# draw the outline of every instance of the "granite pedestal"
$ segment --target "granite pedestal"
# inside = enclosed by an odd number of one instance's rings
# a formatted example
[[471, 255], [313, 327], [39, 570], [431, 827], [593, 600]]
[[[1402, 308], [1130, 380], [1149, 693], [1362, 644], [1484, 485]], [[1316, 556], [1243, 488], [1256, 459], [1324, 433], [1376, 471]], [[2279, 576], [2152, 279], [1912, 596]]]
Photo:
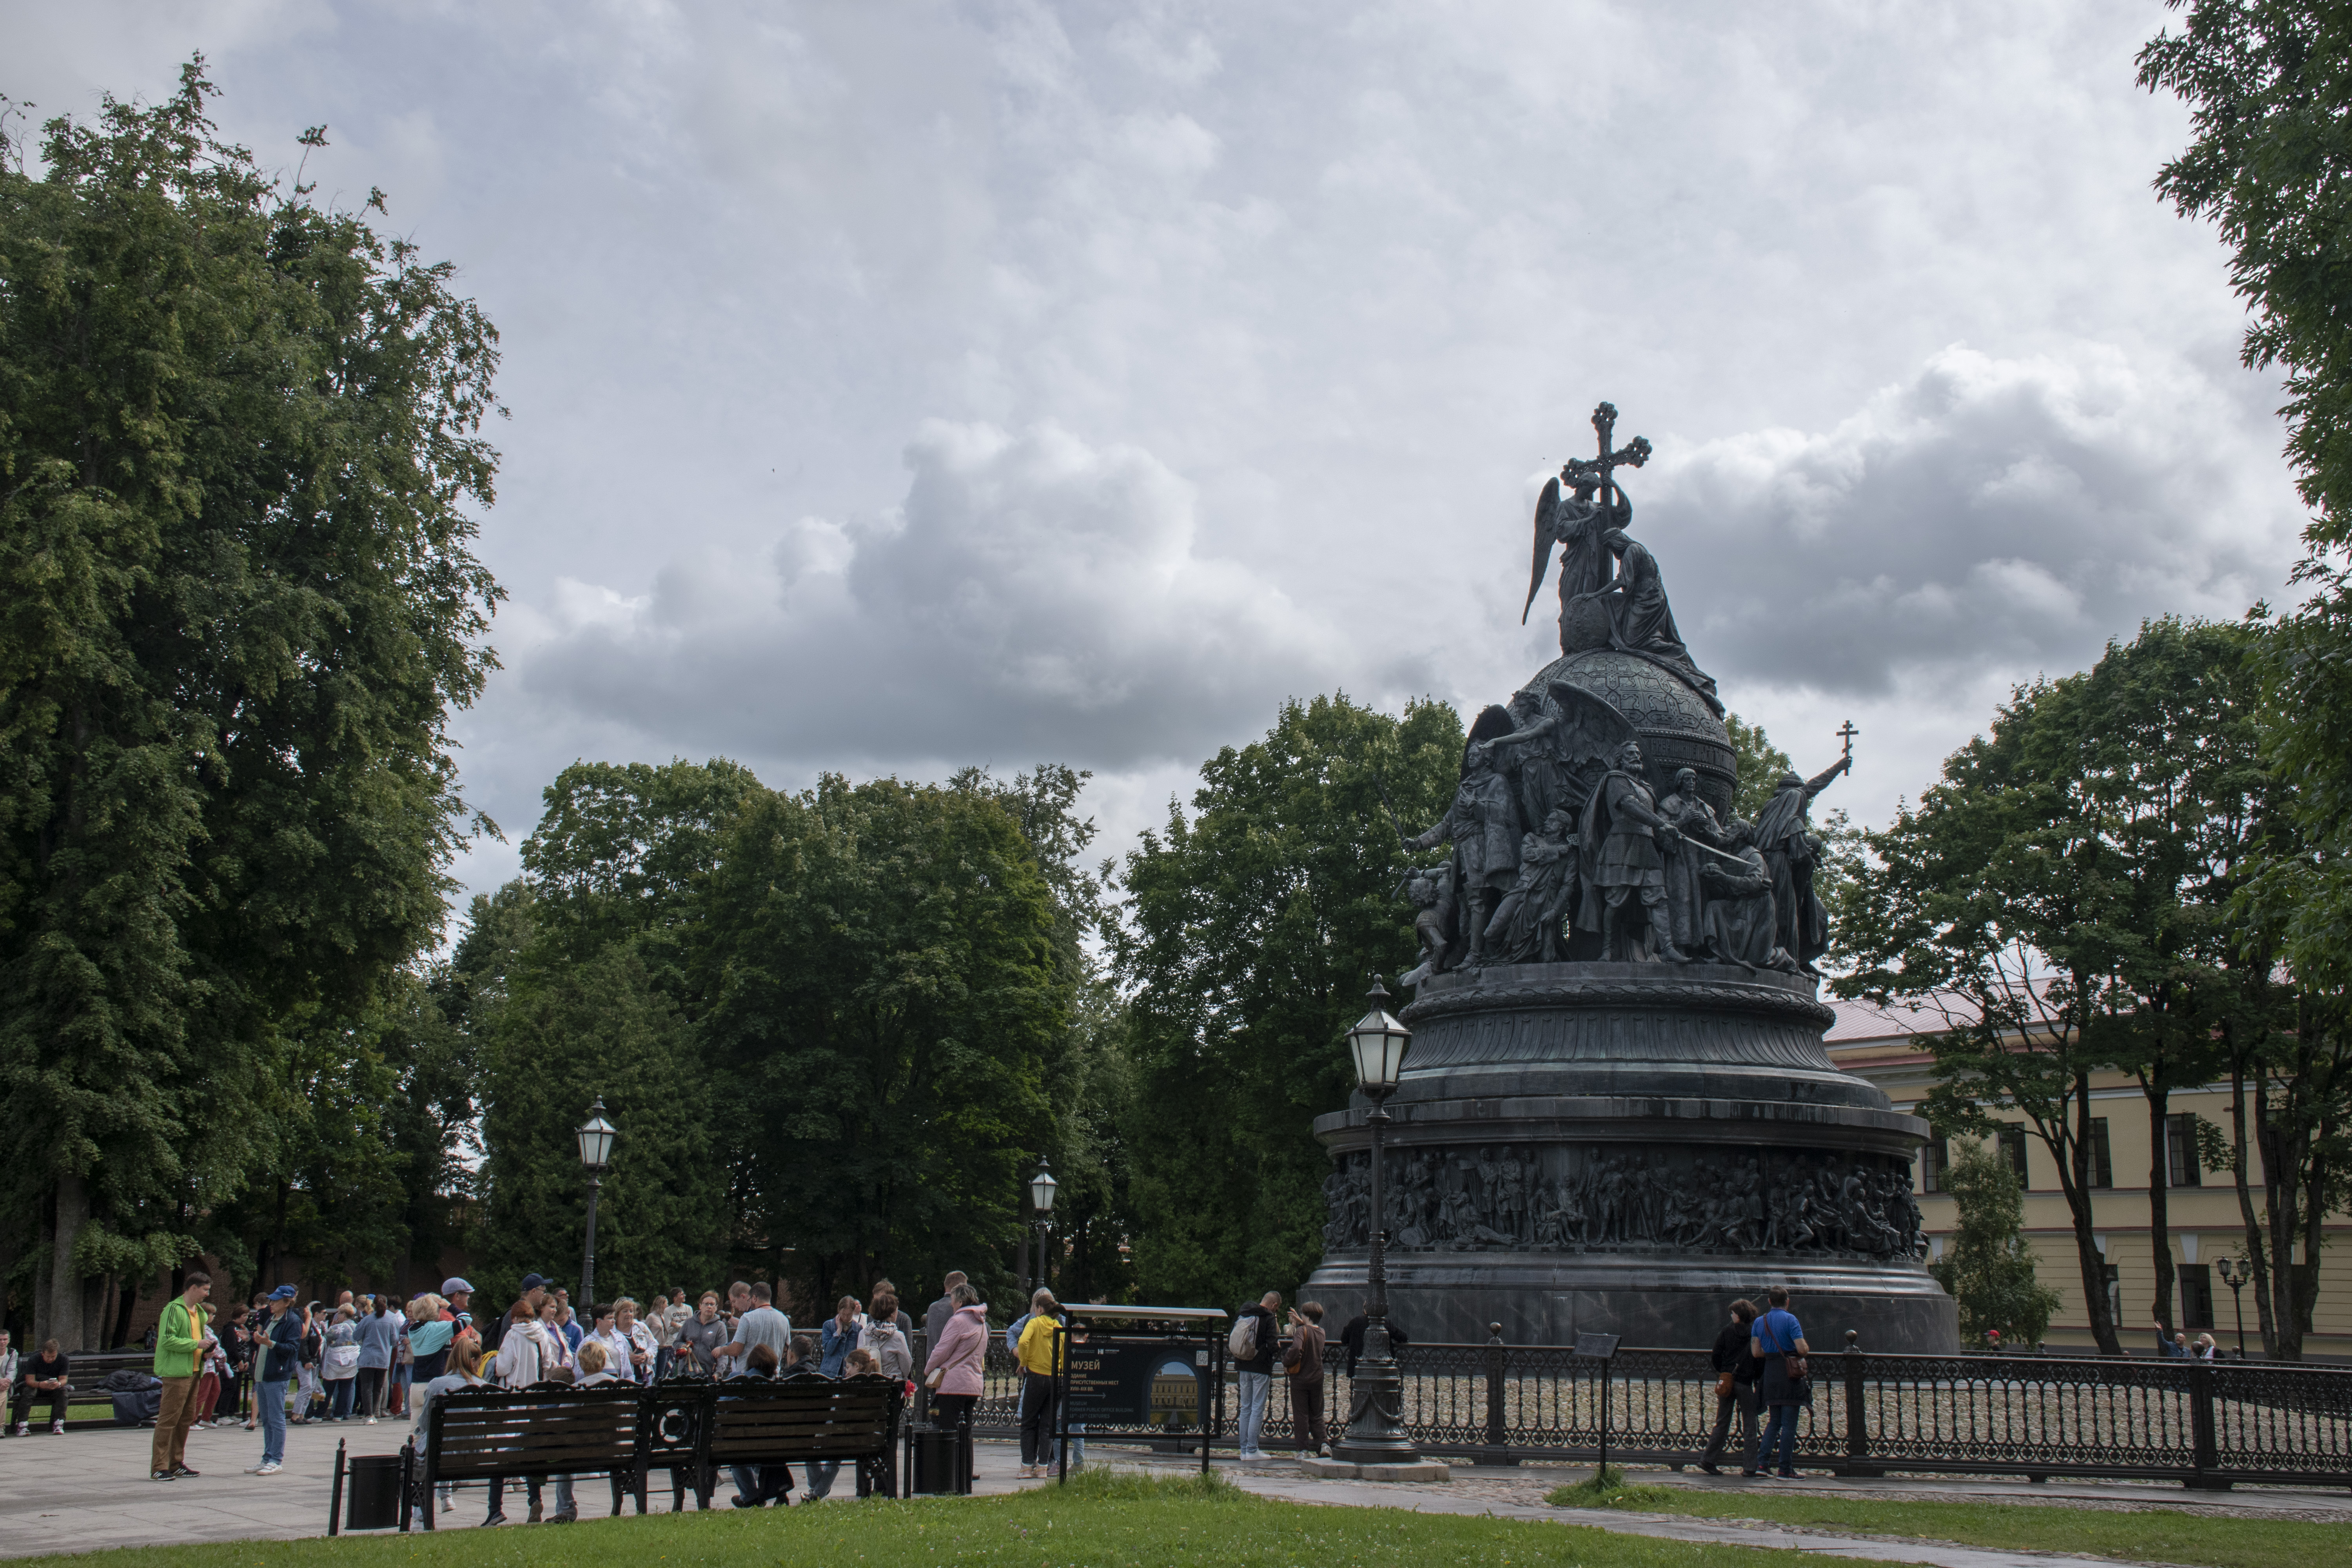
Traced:
[[[1590, 1330], [1618, 1333], [1628, 1346], [1707, 1346], [1726, 1321], [1728, 1300], [1785, 1284], [1814, 1344], [1836, 1347], [1849, 1328], [1874, 1352], [1948, 1352], [1958, 1348], [1954, 1304], [1925, 1271], [1909, 1167], [1928, 1130], [1922, 1120], [1895, 1112], [1881, 1089], [1832, 1065], [1822, 1038], [1833, 1016], [1806, 978], [1731, 965], [1585, 963], [1498, 966], [1433, 977], [1402, 1015], [1415, 1035], [1386, 1138], [1391, 1316], [1415, 1341], [1483, 1342], [1497, 1321], [1507, 1342], [1561, 1344]], [[1325, 1260], [1302, 1289], [1337, 1323], [1361, 1309], [1369, 1270], [1369, 1104], [1359, 1097], [1349, 1110], [1317, 1119], [1316, 1134], [1335, 1154]]]

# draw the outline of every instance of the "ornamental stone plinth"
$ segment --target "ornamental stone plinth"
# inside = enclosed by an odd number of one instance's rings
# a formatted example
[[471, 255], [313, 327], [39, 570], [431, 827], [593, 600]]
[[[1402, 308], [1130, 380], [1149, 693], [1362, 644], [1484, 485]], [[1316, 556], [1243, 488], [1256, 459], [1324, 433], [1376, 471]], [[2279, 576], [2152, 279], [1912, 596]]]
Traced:
[[[1402, 1016], [1415, 1034], [1387, 1136], [1390, 1317], [1414, 1342], [1483, 1342], [1496, 1321], [1507, 1342], [1568, 1344], [1580, 1330], [1619, 1333], [1627, 1345], [1706, 1347], [1727, 1320], [1727, 1302], [1784, 1283], [1816, 1347], [1835, 1347], [1851, 1328], [1873, 1352], [1949, 1352], [1958, 1347], [1954, 1303], [1926, 1273], [1909, 1170], [1927, 1126], [1831, 1062], [1822, 1039], [1833, 1016], [1809, 978], [1731, 965], [1591, 962], [1500, 966], [1433, 975]], [[1359, 1097], [1348, 1110], [1318, 1118], [1314, 1131], [1334, 1155], [1325, 1259], [1302, 1289], [1338, 1323], [1361, 1309], [1370, 1236], [1367, 1103]]]

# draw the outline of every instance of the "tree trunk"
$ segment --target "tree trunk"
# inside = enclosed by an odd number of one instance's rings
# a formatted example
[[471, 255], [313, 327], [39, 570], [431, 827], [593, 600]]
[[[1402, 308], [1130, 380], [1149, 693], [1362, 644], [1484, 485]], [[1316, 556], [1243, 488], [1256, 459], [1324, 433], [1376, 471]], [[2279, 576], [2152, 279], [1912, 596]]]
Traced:
[[47, 1333], [58, 1339], [68, 1354], [92, 1348], [83, 1284], [72, 1261], [74, 1247], [89, 1215], [89, 1200], [84, 1178], [77, 1174], [60, 1173], [56, 1185], [49, 1275], [49, 1320]]
[[2089, 1194], [2092, 1103], [2088, 1073], [2077, 1073], [2074, 1093], [2075, 1127], [2068, 1159], [2060, 1161], [2061, 1185], [2073, 1219], [2091, 1331], [2101, 1355], [2120, 1356], [2123, 1352], [2109, 1305], [2105, 1279], [2105, 1258], [2096, 1246], [2094, 1233], [2095, 1215]]
[[35, 1258], [35, 1287], [32, 1305], [34, 1321], [31, 1338], [25, 1348], [29, 1351], [42, 1346], [51, 1335], [51, 1278], [54, 1255], [54, 1190], [43, 1194], [38, 1206], [40, 1218]]
[[2176, 1273], [2170, 1255], [2168, 1233], [2168, 1091], [2161, 1084], [2144, 1079], [2142, 1088], [2148, 1103], [2152, 1153], [2148, 1194], [2151, 1239], [2156, 1285], [2154, 1316], [2168, 1340], [2175, 1329], [2173, 1310]]

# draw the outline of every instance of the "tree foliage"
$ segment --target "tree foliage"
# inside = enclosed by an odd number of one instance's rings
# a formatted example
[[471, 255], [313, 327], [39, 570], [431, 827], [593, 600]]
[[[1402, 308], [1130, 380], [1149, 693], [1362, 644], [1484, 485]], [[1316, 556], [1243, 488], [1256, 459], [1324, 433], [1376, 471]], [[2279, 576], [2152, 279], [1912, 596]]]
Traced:
[[1335, 696], [1286, 704], [1263, 741], [1223, 750], [1206, 764], [1189, 815], [1172, 804], [1166, 827], [1147, 833], [1122, 868], [1128, 919], [1115, 942], [1116, 970], [1128, 989], [1137, 1083], [1129, 1142], [1139, 1290], [1152, 1300], [1229, 1303], [1296, 1286], [1319, 1261], [1327, 1155], [1310, 1131], [1314, 1117], [1346, 1107], [1352, 1086], [1342, 1037], [1373, 978], [1410, 967], [1414, 951], [1409, 908], [1397, 892], [1408, 858], [1390, 814], [1391, 805], [1411, 831], [1435, 818], [1453, 796], [1465, 740], [1459, 715], [1443, 703], [1413, 703], [1400, 721]]
[[1955, 1300], [1963, 1344], [1981, 1343], [1989, 1331], [1997, 1331], [2006, 1344], [2021, 1349], [2040, 1343], [2063, 1297], [2036, 1279], [2034, 1255], [2023, 1234], [2023, 1204], [2018, 1179], [2008, 1163], [1979, 1142], [1965, 1141], [1955, 1149], [1946, 1183], [1957, 1204], [1957, 1226], [1942, 1258], [1928, 1267], [1931, 1275]]
[[2262, 829], [2264, 780], [2244, 711], [2244, 633], [2238, 628], [2156, 621], [2084, 673], [2019, 688], [1983, 735], [1946, 761], [1942, 780], [1883, 831], [1865, 835], [1870, 858], [1851, 897], [1841, 994], [1904, 998], [1943, 1013], [1949, 1027], [1928, 1038], [1943, 1075], [1926, 1109], [1941, 1130], [1989, 1132], [1991, 1109], [2011, 1108], [2052, 1153], [2071, 1215], [2094, 1336], [2108, 1354], [2120, 1352], [2094, 1235], [2091, 1185], [2093, 1074], [2116, 1065], [2144, 1075], [2157, 1115], [2170, 1087], [2200, 1079], [2216, 1030], [2241, 1013], [2260, 977], [2247, 973], [2227, 913]]
[[317, 1019], [360, 1017], [441, 924], [449, 858], [467, 826], [445, 730], [448, 710], [473, 699], [494, 660], [479, 640], [499, 590], [471, 552], [472, 508], [489, 502], [497, 457], [478, 433], [492, 404], [497, 334], [438, 264], [263, 174], [247, 151], [216, 140], [200, 60], [153, 106], [106, 100], [95, 122], [48, 121], [31, 173], [13, 133], [0, 146], [0, 1087], [27, 1115], [0, 1157], [14, 1224], [37, 1217], [47, 1285], [39, 1304], [45, 1330], [80, 1343], [91, 1304], [84, 1275], [170, 1264], [196, 1246], [190, 1215], [232, 1201], [247, 1182]]

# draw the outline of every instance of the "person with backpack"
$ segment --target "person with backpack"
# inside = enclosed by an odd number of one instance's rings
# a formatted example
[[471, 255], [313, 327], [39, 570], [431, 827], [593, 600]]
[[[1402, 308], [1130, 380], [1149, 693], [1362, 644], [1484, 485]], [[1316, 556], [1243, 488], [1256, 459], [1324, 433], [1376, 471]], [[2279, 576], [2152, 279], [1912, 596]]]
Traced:
[[1022, 1479], [1043, 1477], [1057, 1398], [1056, 1375], [1061, 1366], [1061, 1308], [1050, 1289], [1040, 1288], [1032, 1295], [1031, 1310], [1014, 1350], [1022, 1371], [1021, 1414]]
[[1282, 1308], [1281, 1293], [1270, 1290], [1256, 1303], [1242, 1308], [1229, 1334], [1228, 1346], [1237, 1373], [1239, 1411], [1239, 1457], [1243, 1461], [1265, 1458], [1259, 1446], [1281, 1329], [1275, 1314]]
[[[1760, 1393], [1770, 1413], [1753, 1469], [1744, 1473], [1760, 1478], [1795, 1479], [1793, 1465], [1799, 1410], [1812, 1401], [1806, 1363], [1809, 1348], [1797, 1318], [1787, 1310], [1790, 1294], [1785, 1287], [1773, 1286], [1767, 1292], [1770, 1309], [1754, 1322], [1749, 1353], [1763, 1363]], [[1780, 1454], [1777, 1469], [1771, 1464], [1777, 1445]]]

